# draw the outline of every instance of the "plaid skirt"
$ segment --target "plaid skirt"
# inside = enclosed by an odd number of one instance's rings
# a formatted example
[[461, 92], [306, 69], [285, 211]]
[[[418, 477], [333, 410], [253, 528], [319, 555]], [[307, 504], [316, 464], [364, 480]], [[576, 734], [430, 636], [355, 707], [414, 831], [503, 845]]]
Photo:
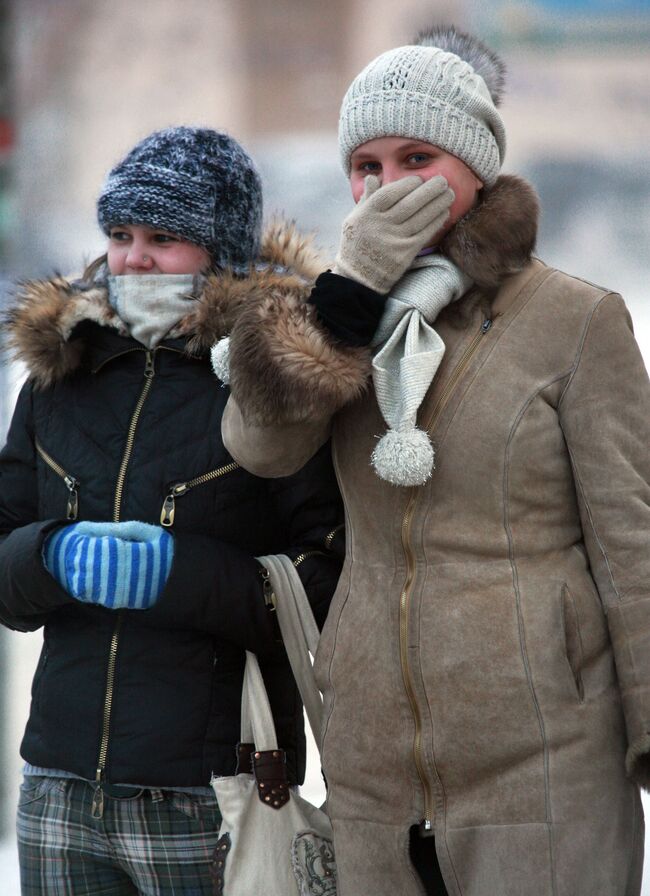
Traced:
[[76, 779], [26, 776], [21, 787], [17, 817], [18, 845], [22, 896], [163, 896], [213, 896], [211, 870], [221, 819], [215, 795], [197, 795], [178, 791], [145, 789], [137, 796], [127, 799], [105, 798], [103, 818], [92, 818], [93, 785]]

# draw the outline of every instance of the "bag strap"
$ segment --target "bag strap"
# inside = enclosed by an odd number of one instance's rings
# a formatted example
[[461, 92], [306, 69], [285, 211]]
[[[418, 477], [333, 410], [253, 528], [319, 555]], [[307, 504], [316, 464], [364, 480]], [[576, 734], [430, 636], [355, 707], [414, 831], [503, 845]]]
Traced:
[[275, 555], [256, 558], [268, 570], [271, 583], [277, 601], [276, 612], [285, 647], [319, 752], [323, 717], [323, 703], [321, 694], [316, 684], [310, 653], [313, 657], [318, 646], [319, 632], [303, 584], [291, 559], [285, 555]]
[[276, 731], [270, 705], [257, 658], [253, 653], [246, 651], [246, 661], [242, 691], [240, 743], [254, 743], [257, 751], [278, 750]]

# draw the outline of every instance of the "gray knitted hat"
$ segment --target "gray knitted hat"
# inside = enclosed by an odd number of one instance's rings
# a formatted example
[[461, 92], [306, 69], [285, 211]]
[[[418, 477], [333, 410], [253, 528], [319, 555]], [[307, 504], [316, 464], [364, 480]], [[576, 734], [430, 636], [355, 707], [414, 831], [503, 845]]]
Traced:
[[346, 175], [350, 174], [350, 155], [359, 146], [372, 139], [388, 136], [397, 136], [424, 141], [435, 145], [461, 159], [488, 186], [497, 179], [505, 155], [506, 141], [504, 124], [497, 108], [501, 99], [505, 70], [503, 62], [480, 41], [451, 27], [439, 27], [419, 34], [413, 44], [388, 51], [376, 58], [353, 80], [342, 102], [339, 124], [339, 143], [342, 162]]
[[217, 266], [230, 268], [240, 273], [244, 273], [259, 253], [262, 218], [262, 191], [260, 178], [253, 162], [238, 143], [226, 134], [209, 129], [178, 126], [155, 132], [141, 141], [108, 174], [97, 203], [98, 219], [102, 230], [108, 234], [112, 225], [141, 224], [170, 231], [206, 249]]

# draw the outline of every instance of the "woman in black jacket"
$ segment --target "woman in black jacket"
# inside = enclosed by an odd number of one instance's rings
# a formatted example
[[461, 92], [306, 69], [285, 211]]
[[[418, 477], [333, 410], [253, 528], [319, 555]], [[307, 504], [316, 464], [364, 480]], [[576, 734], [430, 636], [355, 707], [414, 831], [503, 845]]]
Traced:
[[321, 624], [340, 570], [341, 508], [327, 448], [292, 477], [265, 481], [247, 473], [228, 455], [218, 434], [228, 389], [214, 390], [208, 348], [228, 331], [248, 296], [304, 277], [310, 254], [290, 231], [275, 229], [260, 248], [261, 186], [252, 161], [229, 136], [205, 129], [171, 128], [143, 139], [109, 174], [98, 203], [99, 222], [108, 237], [108, 253], [74, 283], [60, 278], [25, 285], [6, 320], [10, 344], [29, 370], [0, 459], [0, 622], [17, 631], [44, 630], [44, 645], [33, 683], [31, 710], [21, 749], [26, 765], [18, 813], [19, 848], [23, 894], [211, 893], [210, 869], [220, 818], [210, 778], [235, 773], [244, 651], [253, 650], [261, 661], [291, 782], [301, 783], [305, 762], [302, 708], [278, 634], [264, 572], [254, 556], [284, 552], [293, 558]]

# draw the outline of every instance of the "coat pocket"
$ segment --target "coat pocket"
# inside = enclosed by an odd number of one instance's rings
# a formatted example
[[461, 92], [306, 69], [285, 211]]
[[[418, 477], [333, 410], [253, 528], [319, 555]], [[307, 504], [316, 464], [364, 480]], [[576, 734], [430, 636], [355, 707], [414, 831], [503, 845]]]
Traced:
[[238, 470], [240, 466], [237, 462], [231, 461], [229, 463], [185, 481], [177, 482], [168, 487], [166, 496], [163, 502], [160, 517], [160, 524], [168, 528], [173, 527], [176, 513], [176, 504], [177, 500], [198, 486], [203, 486]]
[[580, 627], [580, 620], [577, 605], [566, 583], [562, 589], [561, 599], [562, 611], [562, 618], [566, 656], [575, 685], [578, 698], [580, 702], [584, 702], [584, 684], [582, 676], [582, 672], [584, 661], [584, 651]]
[[78, 515], [79, 487], [80, 485], [79, 480], [70, 474], [45, 450], [37, 438], [35, 442], [35, 447], [38, 454], [47, 466], [61, 479], [68, 491], [66, 510], [66, 519], [72, 521], [77, 519]]

